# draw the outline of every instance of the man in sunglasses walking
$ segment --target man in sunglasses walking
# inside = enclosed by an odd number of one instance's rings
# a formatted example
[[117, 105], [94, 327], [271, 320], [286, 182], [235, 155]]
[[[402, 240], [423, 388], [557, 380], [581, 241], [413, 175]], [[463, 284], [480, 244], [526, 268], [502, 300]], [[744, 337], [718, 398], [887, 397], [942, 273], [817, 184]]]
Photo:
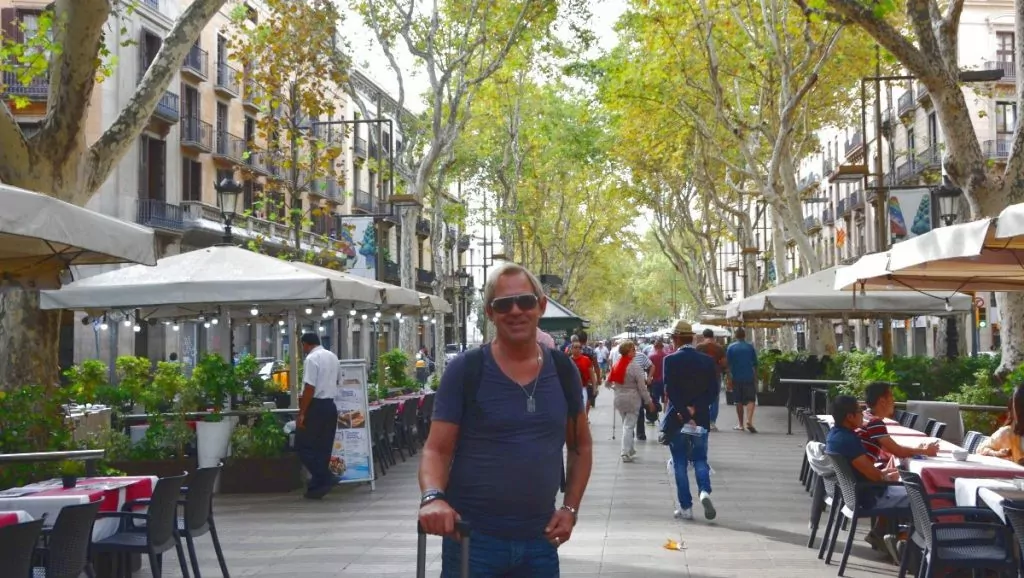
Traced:
[[[497, 330], [493, 342], [460, 355], [447, 366], [438, 389], [430, 433], [422, 453], [419, 479], [422, 492], [419, 520], [426, 533], [444, 535], [441, 578], [458, 576], [461, 549], [453, 534], [456, 520], [466, 520], [471, 527], [470, 573], [475, 576], [520, 575], [542, 578], [559, 577], [558, 547], [570, 539], [592, 467], [592, 441], [586, 419], [582, 418], [582, 389], [578, 368], [564, 353], [537, 344], [537, 326], [548, 302], [536, 277], [518, 264], [503, 264], [489, 274], [484, 290], [485, 312]], [[562, 506], [555, 508], [557, 494], [564, 484]], [[563, 447], [568, 446], [568, 461], [563, 463]]]

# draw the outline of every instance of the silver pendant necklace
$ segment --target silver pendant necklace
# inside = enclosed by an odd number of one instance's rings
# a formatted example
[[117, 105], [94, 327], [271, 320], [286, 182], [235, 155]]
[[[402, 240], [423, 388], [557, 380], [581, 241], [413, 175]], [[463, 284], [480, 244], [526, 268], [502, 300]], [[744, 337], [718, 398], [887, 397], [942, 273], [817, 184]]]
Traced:
[[527, 394], [525, 386], [520, 387], [527, 398], [527, 402], [526, 407], [527, 413], [536, 413], [536, 402], [534, 397], [542, 368], [542, 362], [543, 360], [542, 353], [539, 353], [537, 357], [538, 369], [537, 375], [533, 381], [531, 392]]

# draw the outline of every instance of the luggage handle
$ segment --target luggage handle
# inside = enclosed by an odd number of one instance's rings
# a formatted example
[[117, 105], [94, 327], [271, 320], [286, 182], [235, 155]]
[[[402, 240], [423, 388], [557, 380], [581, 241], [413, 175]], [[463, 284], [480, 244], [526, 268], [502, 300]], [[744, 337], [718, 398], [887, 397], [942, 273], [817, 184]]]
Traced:
[[[468, 522], [461, 520], [456, 520], [455, 525], [455, 529], [461, 540], [461, 558], [460, 562], [461, 574], [462, 578], [469, 578], [469, 559], [471, 526]], [[423, 528], [422, 524], [418, 521], [417, 570], [417, 578], [425, 578], [426, 574], [426, 533]]]

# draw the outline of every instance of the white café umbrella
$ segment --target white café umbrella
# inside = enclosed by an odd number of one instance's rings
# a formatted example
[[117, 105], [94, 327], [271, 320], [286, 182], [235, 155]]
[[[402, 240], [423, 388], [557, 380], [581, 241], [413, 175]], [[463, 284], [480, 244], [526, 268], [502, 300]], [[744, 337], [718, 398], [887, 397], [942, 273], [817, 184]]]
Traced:
[[888, 252], [864, 256], [836, 277], [835, 288], [845, 290], [866, 290], [889, 288], [910, 288], [923, 291], [1016, 291], [1024, 289], [1024, 203], [1007, 207], [997, 218], [989, 218], [935, 229], [925, 234], [894, 244]]
[[155, 238], [152, 230], [83, 208], [40, 193], [0, 184], [0, 273], [18, 277], [30, 277], [42, 271], [53, 272], [74, 265], [89, 265], [127, 263], [154, 265], [156, 261]]

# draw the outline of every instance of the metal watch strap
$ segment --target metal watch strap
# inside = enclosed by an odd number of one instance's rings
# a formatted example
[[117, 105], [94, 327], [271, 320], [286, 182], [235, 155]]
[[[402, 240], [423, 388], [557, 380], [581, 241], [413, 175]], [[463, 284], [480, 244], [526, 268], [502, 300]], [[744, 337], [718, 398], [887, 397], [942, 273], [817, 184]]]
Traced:
[[568, 505], [563, 504], [560, 509], [568, 512], [572, 514], [574, 519], [574, 526], [578, 520], [578, 510]]
[[421, 507], [433, 501], [438, 500], [445, 500], [446, 497], [443, 491], [435, 489], [429, 489], [422, 494], [421, 499], [420, 507]]

